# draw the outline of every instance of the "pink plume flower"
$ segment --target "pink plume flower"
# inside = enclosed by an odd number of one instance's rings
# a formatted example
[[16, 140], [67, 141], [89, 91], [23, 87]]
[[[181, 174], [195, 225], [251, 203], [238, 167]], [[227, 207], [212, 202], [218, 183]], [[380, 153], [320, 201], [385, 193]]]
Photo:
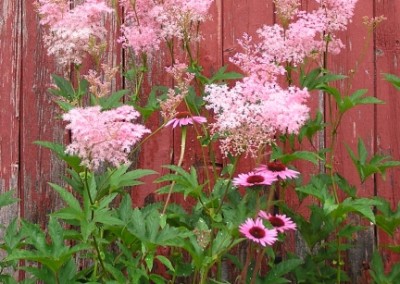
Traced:
[[142, 125], [133, 122], [139, 117], [139, 113], [130, 106], [125, 105], [115, 109], [105, 111], [101, 111], [99, 106], [83, 108], [76, 108], [63, 115], [63, 120], [69, 122], [65, 128], [71, 130], [72, 138], [71, 144], [67, 146], [66, 153], [79, 156], [82, 160], [81, 164], [92, 170], [97, 170], [102, 162], [107, 162], [116, 167], [122, 164], [129, 164], [128, 156], [133, 146], [147, 133], [151, 131]]
[[264, 211], [261, 210], [258, 215], [261, 219], [268, 220], [271, 224], [278, 232], [282, 233], [289, 230], [296, 230], [296, 225], [290, 218], [283, 214], [279, 214], [273, 215]]
[[309, 95], [307, 90], [294, 87], [290, 87], [286, 90], [279, 87], [275, 81], [264, 81], [255, 74], [238, 81], [232, 89], [225, 85], [208, 85], [205, 90], [209, 94], [204, 98], [207, 103], [206, 108], [212, 110], [215, 115], [215, 121], [212, 125], [212, 132], [217, 133], [221, 138], [221, 149], [224, 155], [232, 154], [237, 155], [244, 153], [247, 155], [256, 156], [259, 149], [274, 142], [274, 137], [277, 132], [284, 133], [297, 133], [309, 116], [309, 107], [305, 104]]
[[252, 241], [260, 244], [263, 246], [269, 245], [273, 245], [274, 243], [277, 239], [277, 230], [273, 229], [267, 229], [263, 224], [262, 219], [258, 218], [254, 221], [253, 219], [249, 218], [245, 221], [246, 222], [239, 226], [239, 231], [248, 239]]
[[122, 28], [123, 35], [121, 39], [125, 46], [131, 48], [135, 54], [145, 53], [150, 54], [154, 51], [158, 50], [161, 42], [167, 40], [174, 38], [182, 39], [186, 37], [192, 40], [200, 40], [196, 35], [195, 25], [192, 23], [203, 22], [207, 19], [208, 10], [214, 0], [171, 0], [159, 1], [139, 0], [133, 1], [125, 0], [121, 0], [121, 5], [126, 11], [126, 21]]
[[99, 53], [99, 45], [103, 44], [107, 31], [102, 25], [102, 20], [104, 15], [112, 13], [113, 9], [108, 6], [104, 0], [87, 0], [81, 4], [76, 6], [72, 9], [69, 9], [69, 1], [65, 0], [37, 0], [38, 11], [41, 17], [40, 24], [48, 28], [44, 37], [45, 46], [49, 55], [54, 55], [59, 64], [66, 65], [71, 63], [80, 64], [87, 53], [95, 55]]

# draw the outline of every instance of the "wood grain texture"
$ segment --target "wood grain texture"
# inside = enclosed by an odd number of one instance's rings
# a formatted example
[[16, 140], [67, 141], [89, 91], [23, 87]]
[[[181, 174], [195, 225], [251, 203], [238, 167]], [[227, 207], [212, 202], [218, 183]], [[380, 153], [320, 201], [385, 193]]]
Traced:
[[[19, 108], [21, 92], [21, 83], [19, 79], [21, 75], [21, 7], [19, 2], [12, 0], [3, 0], [0, 12], [0, 91], [0, 194], [13, 189], [16, 197], [18, 194], [20, 157], [19, 154], [19, 139], [20, 135], [19, 122]], [[19, 215], [18, 204], [4, 208], [0, 210], [0, 224], [6, 224]]]
[[[400, 57], [400, 20], [399, 16], [400, 10], [400, 1], [376, 0], [376, 9], [375, 16], [385, 15], [388, 19], [379, 25], [376, 31], [376, 47], [374, 51], [376, 66], [375, 77], [376, 75], [376, 96], [380, 99], [386, 101], [385, 105], [378, 106], [376, 112], [376, 138], [377, 152], [384, 155], [389, 155], [398, 160], [400, 156], [400, 125], [399, 121], [400, 117], [400, 93], [389, 84], [383, 80], [383, 73], [389, 73], [400, 77], [400, 68], [398, 64]], [[379, 178], [376, 184], [376, 196], [385, 198], [391, 202], [392, 210], [397, 210], [400, 199], [400, 169], [388, 171], [385, 182]], [[392, 252], [385, 248], [389, 245], [400, 245], [400, 228], [398, 228], [393, 238], [381, 231], [378, 231], [378, 248], [383, 258], [387, 271], [394, 264], [400, 262], [400, 255]]]
[[[372, 35], [368, 33], [368, 29], [363, 23], [363, 16], [371, 18], [374, 14], [372, 1], [360, 1], [356, 7], [355, 14], [349, 26], [347, 31], [340, 36], [346, 47], [338, 56], [332, 57], [328, 67], [336, 74], [342, 74], [349, 77], [339, 84], [338, 88], [344, 96], [349, 96], [358, 89], [368, 89], [367, 96], [375, 96], [374, 89], [374, 64], [372, 51], [373, 47]], [[348, 180], [349, 183], [357, 187], [359, 197], [369, 197], [374, 196], [374, 179], [373, 177], [362, 183], [361, 182], [356, 169], [347, 151], [346, 146], [350, 147], [355, 152], [357, 152], [358, 139], [363, 139], [369, 155], [375, 154], [375, 130], [374, 123], [375, 109], [373, 105], [367, 106], [359, 106], [350, 110], [344, 115], [338, 134], [335, 150], [337, 154], [334, 158], [333, 165], [337, 172]], [[352, 283], [366, 283], [366, 279], [364, 279], [364, 263], [368, 263], [371, 257], [374, 246], [375, 237], [373, 228], [368, 230], [362, 231], [354, 235], [352, 242], [355, 246], [347, 252], [347, 257], [344, 259], [345, 263], [345, 268], [349, 275]], [[361, 222], [358, 216], [348, 215], [348, 223], [368, 225], [367, 221]], [[329, 112], [327, 105], [326, 113]]]
[[38, 24], [39, 19], [32, 1], [19, 1], [22, 8], [22, 19], [20, 27], [22, 31], [21, 79], [21, 106], [19, 111], [20, 121], [21, 137], [19, 146], [21, 158], [20, 196], [21, 200], [21, 216], [31, 221], [44, 225], [47, 220], [47, 215], [60, 204], [60, 200], [47, 184], [49, 181], [61, 184], [61, 176], [64, 172], [64, 165], [47, 150], [32, 143], [37, 140], [62, 142], [65, 133], [60, 122], [58, 109], [47, 91], [51, 83], [51, 74], [59, 71], [54, 59], [47, 56], [42, 37], [44, 30]]
[[[66, 168], [49, 151], [32, 144], [36, 139], [63, 142], [66, 134], [58, 116], [59, 112], [47, 90], [51, 83], [50, 74], [62, 71], [52, 58], [48, 57], [43, 45], [43, 34], [32, 1], [16, 0], [2, 0], [0, 12], [0, 67], [2, 73], [0, 79], [0, 193], [15, 187], [21, 200], [20, 207], [14, 206], [0, 212], [0, 220], [3, 224], [18, 214], [30, 220], [44, 225], [48, 214], [60, 205], [60, 200], [47, 185], [48, 181], [62, 183], [61, 177]], [[400, 199], [400, 170], [388, 171], [386, 182], [375, 176], [361, 184], [344, 145], [356, 150], [358, 138], [363, 138], [370, 155], [376, 153], [389, 154], [398, 160], [400, 156], [400, 132], [399, 117], [400, 101], [398, 92], [382, 79], [381, 73], [391, 73], [399, 76], [400, 39], [399, 35], [400, 25], [400, 2], [391, 0], [360, 0], [356, 9], [356, 14], [348, 30], [339, 35], [347, 47], [340, 55], [329, 59], [329, 67], [333, 72], [351, 76], [351, 83], [337, 85], [342, 92], [349, 94], [359, 88], [369, 88], [369, 94], [386, 101], [385, 106], [364, 106], [351, 111], [345, 116], [336, 147], [335, 168], [353, 184], [358, 187], [360, 196], [378, 196], [388, 198], [395, 209]], [[273, 24], [275, 19], [272, 0], [216, 0], [211, 11], [213, 20], [202, 26], [204, 38], [200, 51], [201, 64], [211, 73], [224, 65], [229, 65], [229, 70], [235, 70], [228, 58], [240, 50], [236, 40], [245, 32], [253, 35], [264, 24]], [[388, 267], [400, 261], [400, 256], [383, 248], [389, 244], [400, 245], [400, 231], [392, 238], [379, 231], [376, 237], [374, 227], [353, 236], [356, 247], [348, 252], [346, 265], [353, 283], [369, 283], [363, 265], [369, 262], [373, 248], [376, 243]], [[169, 128], [165, 128], [148, 140], [141, 149], [134, 166], [140, 168], [151, 168], [163, 174], [168, 173], [161, 165], [176, 163], [179, 155], [180, 134]], [[150, 72], [146, 79], [146, 90], [143, 95], [147, 95], [152, 85], [172, 85], [171, 79], [165, 74], [164, 67], [171, 64], [171, 59], [165, 50], [149, 59]], [[115, 42], [119, 34], [118, 18], [107, 18], [104, 23], [109, 31], [107, 39], [109, 45], [105, 60], [112, 66], [118, 65], [123, 59], [121, 46]], [[157, 176], [150, 176], [142, 180], [147, 184], [132, 189], [132, 198], [136, 207], [148, 202], [154, 202], [153, 193], [160, 185], [152, 183]], [[375, 38], [367, 36], [367, 31], [362, 22], [362, 16], [377, 16], [385, 14], [388, 19], [377, 28]], [[201, 160], [200, 152], [192, 146], [197, 143], [195, 135], [189, 135], [188, 159], [186, 166], [199, 164]], [[306, 204], [298, 204], [293, 194], [287, 193], [286, 200], [290, 206], [298, 207], [299, 213], [306, 214]], [[163, 124], [161, 116], [155, 115], [149, 119], [149, 126], [153, 131]], [[302, 9], [313, 9], [316, 1], [302, 0]], [[300, 252], [302, 248], [300, 243], [291, 242], [287, 249]], [[238, 171], [248, 171], [255, 165], [243, 161]], [[318, 94], [314, 95], [309, 105], [314, 108], [318, 106]], [[117, 89], [123, 86], [122, 78], [117, 78], [112, 88]], [[299, 164], [299, 168], [304, 172], [311, 169], [309, 164]], [[351, 216], [348, 222], [359, 223], [359, 217]], [[85, 69], [92, 67], [88, 60]]]

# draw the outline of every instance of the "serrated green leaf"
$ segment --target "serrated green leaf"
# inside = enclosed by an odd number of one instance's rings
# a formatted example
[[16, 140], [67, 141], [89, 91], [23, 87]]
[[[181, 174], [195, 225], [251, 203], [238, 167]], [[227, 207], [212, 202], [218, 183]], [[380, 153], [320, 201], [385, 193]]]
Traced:
[[74, 88], [70, 82], [64, 78], [54, 74], [51, 74], [52, 78], [55, 84], [58, 88], [59, 89], [50, 89], [49, 91], [54, 95], [62, 96], [70, 102], [74, 101], [75, 93]]
[[392, 74], [384, 74], [384, 77], [386, 81], [390, 82], [393, 86], [394, 87], [398, 90], [400, 90], [400, 77], [398, 77]]
[[107, 96], [99, 98], [98, 101], [99, 105], [101, 106], [102, 110], [109, 110], [113, 108], [116, 108], [122, 105], [122, 104], [120, 101], [124, 95], [125, 96], [128, 92], [128, 90], [120, 90], [116, 92], [107, 97]]
[[19, 199], [13, 197], [14, 192], [15, 191], [11, 190], [0, 194], [0, 208], [5, 206], [10, 205], [19, 201]]
[[79, 201], [69, 192], [65, 189], [58, 185], [57, 184], [49, 183], [49, 184], [60, 196], [70, 207], [78, 212], [82, 212], [82, 210]]
[[64, 238], [64, 230], [60, 225], [55, 218], [50, 216], [50, 218], [48, 228], [48, 232], [52, 241], [52, 253], [55, 258], [57, 258], [65, 251]]
[[[282, 277], [289, 273], [295, 269], [302, 264], [303, 264], [303, 260], [299, 259], [290, 259], [281, 262], [271, 268], [271, 270], [269, 271], [264, 279], [264, 283], [278, 283], [278, 281], [282, 281]], [[279, 282], [282, 283], [286, 283], [284, 282]]]

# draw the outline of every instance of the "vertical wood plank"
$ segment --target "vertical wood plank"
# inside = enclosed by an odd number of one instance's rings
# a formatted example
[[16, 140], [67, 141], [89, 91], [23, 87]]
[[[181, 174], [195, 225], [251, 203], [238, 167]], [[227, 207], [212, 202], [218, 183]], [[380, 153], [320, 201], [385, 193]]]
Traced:
[[[374, 96], [374, 60], [372, 52], [373, 44], [371, 36], [368, 36], [367, 29], [363, 23], [363, 16], [373, 17], [373, 1], [359, 1], [356, 6], [352, 23], [348, 26], [348, 30], [339, 35], [346, 47], [338, 56], [332, 56], [328, 64], [329, 69], [336, 74], [342, 74], [350, 77], [346, 81], [341, 81], [337, 87], [344, 96], [348, 96], [358, 89], [368, 89], [368, 96]], [[353, 109], [346, 113], [338, 131], [337, 142], [335, 148], [337, 155], [334, 157], [333, 166], [338, 173], [346, 178], [350, 184], [355, 185], [358, 190], [358, 196], [363, 197], [369, 197], [374, 196], [374, 179], [370, 178], [365, 182], [361, 184], [360, 179], [346, 149], [347, 144], [353, 151], [357, 152], [357, 147], [358, 139], [361, 138], [364, 142], [370, 156], [375, 152], [375, 143], [374, 139], [375, 135], [374, 120], [375, 115], [373, 106], [361, 106]], [[369, 229], [360, 232], [355, 235], [353, 241], [354, 247], [348, 251], [344, 269], [348, 272], [352, 283], [366, 283], [364, 276], [364, 268], [363, 263], [368, 262], [371, 256], [374, 245], [374, 230], [371, 226]], [[361, 222], [357, 216], [348, 216], [348, 223], [368, 225], [368, 221]], [[326, 113], [329, 112], [328, 105], [326, 105]]]
[[[148, 138], [146, 142], [142, 145], [137, 154], [135, 162], [135, 167], [143, 169], [151, 169], [159, 173], [158, 175], [151, 175], [140, 179], [145, 183], [132, 189], [131, 193], [133, 204], [140, 207], [146, 204], [152, 203], [157, 201], [154, 192], [161, 186], [153, 182], [158, 178], [168, 173], [168, 170], [162, 166], [172, 164], [174, 152], [173, 151], [173, 134], [170, 128], [163, 128], [159, 129], [162, 125], [164, 121], [159, 112], [152, 115], [146, 122], [146, 126], [153, 132], [158, 131], [157, 133]], [[172, 80], [165, 71], [165, 67], [171, 66], [171, 58], [165, 46], [158, 52], [150, 56], [148, 64], [149, 70], [146, 76], [142, 93], [142, 96], [145, 102], [152, 88], [156, 86], [172, 86]]]
[[[375, 16], [385, 15], [388, 19], [379, 25], [376, 31], [376, 47], [374, 51], [376, 60], [376, 93], [378, 98], [385, 101], [385, 105], [381, 105], [377, 107], [376, 125], [377, 131], [376, 141], [377, 145], [377, 152], [383, 155], [391, 155], [395, 160], [400, 160], [400, 126], [399, 122], [400, 116], [399, 112], [400, 104], [399, 92], [383, 80], [383, 73], [389, 73], [400, 77], [400, 69], [398, 63], [400, 56], [400, 20], [399, 16], [400, 10], [400, 1], [376, 0], [375, 3], [376, 7]], [[388, 171], [385, 182], [381, 178], [377, 179], [377, 183], [376, 196], [385, 198], [390, 201], [393, 210], [397, 210], [400, 199], [400, 169]], [[386, 269], [389, 270], [392, 265], [400, 262], [400, 254], [392, 252], [385, 248], [389, 245], [400, 245], [400, 229], [397, 229], [396, 234], [392, 237], [381, 231], [378, 231], [378, 249], [381, 253]]]
[[[197, 59], [200, 66], [202, 66], [206, 76], [212, 76], [222, 65], [222, 32], [223, 28], [222, 23], [222, 0], [215, 0], [211, 6], [208, 14], [209, 18], [205, 22], [201, 23], [200, 28], [201, 39], [199, 43], [192, 42], [192, 52], [197, 54]], [[202, 134], [201, 125], [197, 124], [196, 125], [187, 127], [186, 147], [182, 166], [187, 170], [194, 166], [199, 177], [200, 185], [208, 173], [212, 177], [212, 167], [208, 158], [208, 149], [200, 146], [200, 141], [198, 136]], [[174, 164], [178, 165], [181, 149], [181, 128], [177, 127], [173, 130], [174, 140], [173, 148], [174, 153], [173, 158]], [[189, 198], [184, 201], [180, 194], [173, 196], [173, 202], [180, 204], [190, 212], [192, 206], [194, 201]], [[222, 163], [219, 153], [217, 151], [215, 154], [218, 163]], [[196, 92], [200, 92], [199, 87], [194, 80], [191, 84], [197, 89]], [[212, 182], [202, 189], [208, 192]], [[186, 111], [187, 107], [182, 105], [182, 109]], [[167, 128], [173, 133], [172, 132], [172, 127]], [[182, 53], [181, 50], [176, 53]], [[190, 63], [186, 60], [186, 64]], [[200, 115], [206, 115], [204, 113]], [[204, 157], [202, 151], [204, 151]], [[219, 149], [214, 150], [219, 151]]]
[[[238, 66], [233, 65], [230, 61], [229, 58], [242, 51], [238, 41], [245, 33], [253, 37], [254, 42], [258, 42], [259, 40], [255, 32], [265, 24], [270, 25], [274, 23], [274, 8], [272, 0], [263, 1], [257, 0], [239, 0], [237, 1], [229, 0], [227, 1], [223, 1], [223, 19], [222, 23], [223, 27], [223, 33], [222, 54], [223, 58], [222, 65], [227, 65], [229, 71], [236, 71], [243, 73]], [[255, 165], [254, 162], [249, 159], [242, 159], [238, 167], [237, 172], [247, 172], [253, 169]]]
[[47, 56], [42, 40], [43, 30], [39, 25], [39, 19], [32, 1], [20, 1], [22, 6], [22, 46], [21, 107], [19, 111], [21, 132], [20, 146], [21, 166], [20, 188], [21, 196], [21, 215], [28, 220], [44, 225], [47, 220], [47, 214], [60, 204], [60, 200], [47, 184], [50, 181], [61, 184], [61, 176], [64, 171], [64, 165], [46, 149], [40, 147], [33, 144], [34, 141], [40, 140], [62, 142], [64, 135], [64, 130], [58, 117], [58, 110], [47, 91], [51, 83], [51, 73], [56, 73], [56, 65], [54, 59]]
[[[6, 192], [12, 189], [16, 191], [15, 196], [18, 196], [19, 172], [19, 155], [18, 151], [19, 133], [19, 114], [20, 92], [21, 58], [21, 9], [19, 1], [11, 0], [4, 0], [2, 3], [2, 10], [0, 10], [0, 68], [1, 72], [0, 79], [0, 175], [0, 193]], [[18, 216], [18, 204], [4, 208], [0, 210], [0, 224], [7, 224], [12, 219]]]

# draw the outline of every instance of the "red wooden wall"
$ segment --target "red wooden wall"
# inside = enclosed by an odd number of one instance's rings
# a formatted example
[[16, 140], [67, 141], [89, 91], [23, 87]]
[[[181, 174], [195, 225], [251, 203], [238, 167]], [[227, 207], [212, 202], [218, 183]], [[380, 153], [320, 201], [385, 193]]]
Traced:
[[[42, 43], [42, 34], [32, 0], [2, 0], [0, 9], [0, 193], [14, 189], [21, 202], [17, 205], [0, 212], [0, 222], [5, 223], [16, 215], [44, 224], [47, 215], [60, 203], [59, 198], [48, 188], [47, 181], [60, 182], [65, 167], [48, 151], [31, 144], [37, 140], [50, 140], [63, 141], [65, 132], [57, 117], [57, 108], [46, 91], [50, 83], [50, 74], [60, 71], [53, 58], [48, 57]], [[355, 149], [358, 137], [363, 138], [370, 153], [378, 152], [391, 155], [396, 159], [400, 159], [400, 95], [388, 84], [382, 80], [382, 73], [392, 73], [399, 76], [400, 44], [400, 0], [359, 0], [354, 19], [347, 32], [340, 35], [347, 48], [340, 56], [330, 58], [329, 67], [333, 72], [350, 75], [355, 71], [350, 89], [367, 88], [370, 94], [386, 101], [384, 106], [366, 106], [353, 111], [347, 115], [339, 132], [339, 140]], [[202, 63], [206, 70], [214, 70], [229, 63], [228, 58], [238, 50], [237, 39], [245, 32], [252, 34], [264, 23], [274, 23], [274, 8], [271, 0], [216, 0], [211, 10], [213, 20], [203, 26], [204, 40], [200, 51]], [[150, 139], [137, 159], [138, 166], [163, 171], [160, 166], [176, 160], [179, 154], [179, 136], [170, 129], [164, 129], [156, 138]], [[349, 266], [354, 282], [366, 283], [363, 262], [368, 262], [373, 247], [388, 244], [400, 244], [400, 237], [392, 239], [372, 228], [355, 238], [356, 248], [349, 253], [351, 261]], [[388, 173], [386, 183], [379, 178], [371, 178], [358, 189], [361, 196], [381, 196], [390, 199], [394, 207], [400, 200], [400, 169]], [[337, 169], [353, 183], [360, 185], [343, 143], [339, 143], [336, 163]], [[115, 41], [118, 36], [117, 19], [111, 18], [105, 22], [110, 31], [108, 40], [111, 46], [108, 57], [109, 63], [118, 64], [121, 59], [121, 48]], [[164, 73], [163, 66], [168, 65], [170, 60], [163, 52], [154, 57], [152, 66], [153, 82], [170, 84]], [[132, 197], [138, 205], [150, 200], [157, 185], [151, 184], [152, 178], [147, 178], [149, 184], [133, 190]], [[362, 21], [363, 16], [373, 17], [384, 14], [388, 18], [369, 37]], [[382, 249], [382, 255], [389, 264], [399, 261], [399, 256]], [[302, 8], [311, 10], [314, 0], [302, 0]], [[154, 129], [160, 125], [161, 118], [153, 117], [150, 125]], [[197, 155], [195, 150], [189, 163], [195, 163]], [[317, 107], [317, 97], [310, 104]], [[116, 81], [114, 88], [120, 87], [121, 82]], [[342, 90], [346, 90], [347, 86], [341, 86]]]

